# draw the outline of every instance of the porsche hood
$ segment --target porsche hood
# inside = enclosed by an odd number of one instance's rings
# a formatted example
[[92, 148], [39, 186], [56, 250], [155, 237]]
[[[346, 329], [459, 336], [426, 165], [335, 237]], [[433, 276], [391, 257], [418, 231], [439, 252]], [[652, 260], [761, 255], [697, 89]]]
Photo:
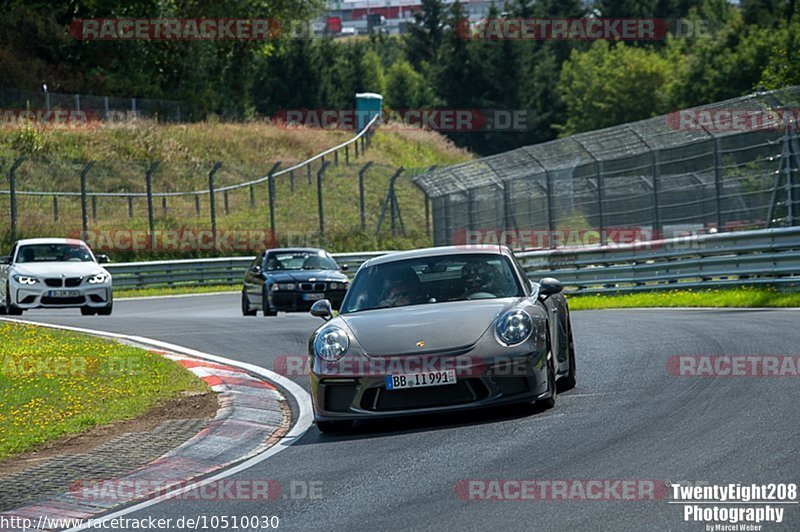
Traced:
[[417, 305], [371, 310], [340, 315], [339, 319], [345, 323], [359, 344], [370, 356], [410, 355], [428, 353], [435, 351], [457, 349], [475, 344], [499, 315], [517, 303], [517, 298], [505, 298], [503, 299], [479, 300]]

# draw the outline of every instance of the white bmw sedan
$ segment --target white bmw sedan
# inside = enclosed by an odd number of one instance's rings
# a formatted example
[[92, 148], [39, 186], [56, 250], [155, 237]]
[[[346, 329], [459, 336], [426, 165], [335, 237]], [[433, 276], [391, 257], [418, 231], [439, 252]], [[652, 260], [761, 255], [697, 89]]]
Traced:
[[113, 307], [112, 282], [111, 275], [99, 264], [109, 261], [105, 255], [95, 256], [87, 245], [81, 240], [57, 238], [22, 239], [14, 243], [8, 256], [0, 256], [0, 314], [21, 315], [23, 311], [36, 308], [80, 308], [83, 315], [111, 315]]

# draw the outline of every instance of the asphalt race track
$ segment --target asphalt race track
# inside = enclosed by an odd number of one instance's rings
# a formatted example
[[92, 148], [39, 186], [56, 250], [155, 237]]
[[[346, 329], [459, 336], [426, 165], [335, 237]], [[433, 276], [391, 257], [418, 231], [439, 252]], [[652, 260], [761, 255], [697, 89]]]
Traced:
[[[706, 530], [703, 522], [683, 522], [683, 507], [664, 500], [536, 501], [462, 500], [455, 491], [459, 481], [473, 479], [565, 480], [652, 479], [656, 481], [761, 484], [798, 481], [800, 477], [800, 389], [798, 377], [676, 377], [667, 372], [667, 360], [674, 355], [800, 355], [800, 310], [614, 310], [573, 313], [578, 370], [578, 388], [559, 396], [555, 409], [543, 413], [523, 408], [357, 425], [350, 435], [321, 435], [314, 426], [293, 446], [232, 479], [276, 479], [283, 487], [283, 497], [274, 501], [211, 501], [169, 500], [125, 516], [130, 518], [267, 515], [279, 516], [281, 529], [418, 529], [661, 530]], [[116, 302], [113, 317], [82, 317], [77, 310], [25, 312], [25, 319], [145, 336], [273, 369], [274, 360], [283, 355], [305, 355], [309, 333], [322, 322], [309, 316], [280, 314], [278, 318], [240, 317], [238, 294]], [[767, 524], [762, 530], [800, 530], [800, 506], [785, 505], [783, 524]], [[320, 489], [321, 497], [309, 498], [305, 492], [309, 482]], [[307, 389], [304, 378], [294, 378]]]

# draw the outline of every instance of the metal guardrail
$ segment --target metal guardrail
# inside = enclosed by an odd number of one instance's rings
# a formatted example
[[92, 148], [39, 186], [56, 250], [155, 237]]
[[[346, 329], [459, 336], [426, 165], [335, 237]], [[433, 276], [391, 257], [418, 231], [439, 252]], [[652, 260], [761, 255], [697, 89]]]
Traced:
[[[105, 264], [106, 269], [113, 275], [114, 288], [139, 288], [162, 287], [185, 285], [199, 286], [206, 285], [234, 285], [243, 282], [244, 273], [255, 257], [245, 257], [197, 259], [118, 263]], [[382, 255], [388, 252], [334, 253], [333, 258], [341, 265], [348, 265], [347, 273], [352, 276], [360, 265], [370, 257]]]
[[[369, 140], [369, 134], [381, 115], [376, 115], [368, 122], [364, 128], [353, 137], [342, 143], [319, 153], [303, 161], [281, 170], [277, 170], [257, 179], [231, 185], [214, 188], [214, 193], [220, 193], [248, 187], [263, 183], [278, 177], [292, 173], [319, 160], [323, 160], [327, 157], [360, 141], [364, 142]], [[149, 197], [147, 192], [118, 192], [42, 191], [34, 191], [14, 190], [14, 194], [24, 196], [97, 197]], [[158, 197], [198, 196], [210, 194], [210, 188], [190, 191], [162, 192], [152, 192], [149, 196]], [[11, 189], [0, 189], [0, 194], [11, 195]], [[22, 162], [25, 158], [17, 158], [18, 163]], [[362, 144], [362, 150], [366, 148]]]
[[[795, 227], [688, 237], [629, 244], [521, 252], [517, 256], [531, 280], [547, 276], [559, 278], [569, 294], [621, 293], [670, 289], [713, 288], [749, 285], [800, 286], [800, 228]], [[219, 258], [108, 264], [107, 269], [113, 274], [115, 287], [136, 288], [184, 285], [233, 285], [242, 282], [244, 272], [254, 257]], [[347, 266], [351, 277], [365, 260], [390, 252], [333, 253], [338, 263]]]
[[536, 280], [545, 276], [557, 277], [570, 293], [624, 293], [670, 289], [709, 288], [755, 285], [800, 286], [800, 228], [793, 227], [677, 238], [621, 245], [525, 252], [517, 255], [530, 278]]

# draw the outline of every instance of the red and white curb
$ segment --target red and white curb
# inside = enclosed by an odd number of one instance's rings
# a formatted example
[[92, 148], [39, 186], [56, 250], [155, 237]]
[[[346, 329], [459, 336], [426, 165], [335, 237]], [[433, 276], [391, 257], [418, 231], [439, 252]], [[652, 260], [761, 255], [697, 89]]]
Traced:
[[[8, 518], [19, 517], [41, 524], [43, 516], [53, 519], [74, 518], [93, 519], [94, 525], [162, 502], [248, 469], [291, 445], [310, 427], [313, 418], [309, 394], [292, 381], [267, 369], [147, 338], [36, 322], [0, 318], [7, 321], [61, 329], [101, 336], [143, 347], [174, 360], [202, 379], [217, 393], [220, 406], [216, 416], [207, 427], [182, 445], [147, 465], [125, 476], [73, 486], [70, 491], [24, 507], [4, 512], [0, 516]], [[285, 398], [276, 385], [293, 397], [298, 406], [298, 414], [292, 427], [290, 410]], [[97, 517], [115, 507], [143, 499], [143, 501], [103, 517]], [[121, 486], [136, 486], [138, 489], [117, 489]], [[44, 530], [48, 528], [30, 528], [27, 530]]]

